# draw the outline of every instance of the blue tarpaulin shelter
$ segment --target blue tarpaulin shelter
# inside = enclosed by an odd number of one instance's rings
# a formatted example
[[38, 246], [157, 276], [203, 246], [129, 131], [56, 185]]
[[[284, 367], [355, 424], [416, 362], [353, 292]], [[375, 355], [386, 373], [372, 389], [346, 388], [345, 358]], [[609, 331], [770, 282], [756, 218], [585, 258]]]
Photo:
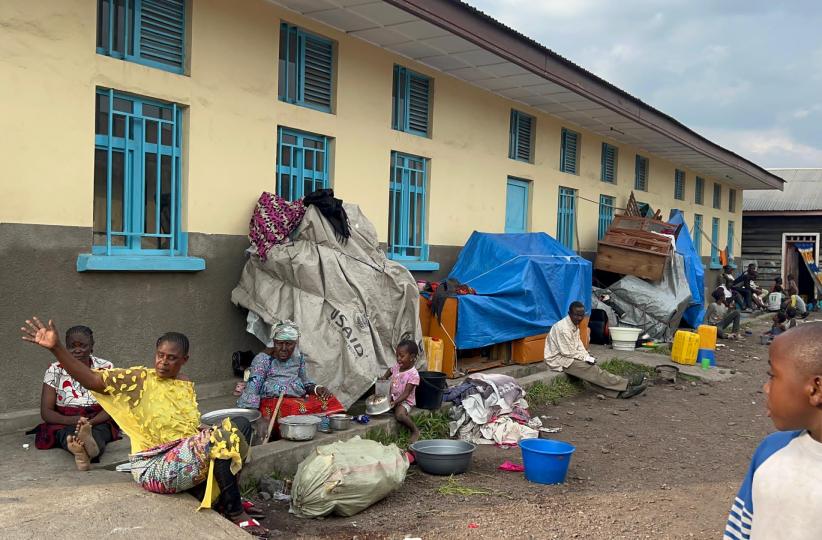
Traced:
[[673, 208], [668, 222], [675, 225], [682, 224], [682, 228], [676, 242], [676, 251], [683, 256], [687, 279], [692, 298], [691, 306], [683, 313], [683, 320], [690, 328], [697, 328], [703, 321], [705, 312], [704, 285], [704, 268], [701, 258], [696, 252], [688, 226], [681, 211]]
[[592, 264], [544, 233], [500, 234], [482, 233], [474, 231], [463, 248], [449, 276], [474, 288], [478, 295], [458, 296], [457, 330], [455, 340], [458, 349], [478, 348], [542, 333], [566, 315], [570, 303], [576, 300], [584, 303], [586, 312], [590, 311], [591, 297]]

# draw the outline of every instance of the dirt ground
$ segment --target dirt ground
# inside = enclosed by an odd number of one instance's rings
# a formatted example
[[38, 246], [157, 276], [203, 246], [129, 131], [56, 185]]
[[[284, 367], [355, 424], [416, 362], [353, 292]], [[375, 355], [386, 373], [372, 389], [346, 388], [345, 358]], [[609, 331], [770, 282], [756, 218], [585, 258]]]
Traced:
[[656, 385], [634, 400], [600, 400], [591, 390], [555, 405], [535, 409], [547, 427], [563, 426], [557, 438], [576, 445], [566, 485], [546, 486], [527, 482], [522, 474], [496, 470], [505, 459], [521, 464], [520, 450], [479, 446], [469, 473], [454, 478], [462, 486], [488, 491], [491, 495], [441, 495], [437, 490], [449, 479], [425, 474], [413, 465], [403, 488], [364, 512], [349, 518], [332, 517], [320, 520], [303, 520], [287, 514], [287, 503], [265, 503], [271, 514], [263, 523], [272, 530], [271, 538], [383, 539], [468, 540], [475, 538], [558, 539], [575, 538], [668, 539], [681, 538], [714, 539], [721, 536], [728, 510], [754, 450], [761, 438], [774, 429], [765, 414], [765, 395], [761, 392], [767, 369], [767, 347], [759, 344], [758, 335], [768, 328], [767, 318], [749, 323], [753, 334], [738, 342], [725, 341], [717, 353], [718, 369], [734, 370], [734, 376], [722, 383], [683, 382], [677, 385]]

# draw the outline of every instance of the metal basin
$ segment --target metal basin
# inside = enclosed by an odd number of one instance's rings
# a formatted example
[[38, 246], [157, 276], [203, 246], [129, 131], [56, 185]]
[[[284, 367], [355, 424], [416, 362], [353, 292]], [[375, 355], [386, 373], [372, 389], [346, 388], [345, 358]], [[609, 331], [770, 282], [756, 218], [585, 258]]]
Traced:
[[390, 409], [390, 402], [388, 396], [378, 395], [371, 395], [366, 400], [366, 414], [371, 415], [377, 415], [387, 413]]
[[320, 417], [312, 415], [292, 415], [280, 419], [279, 424], [280, 434], [282, 438], [294, 441], [305, 441], [313, 439], [316, 434], [318, 426], [321, 421]]
[[350, 427], [351, 417], [346, 414], [333, 414], [328, 416], [331, 429], [335, 431], [339, 431], [346, 430]]
[[263, 437], [267, 429], [267, 419], [261, 418], [261, 411], [255, 409], [237, 408], [228, 408], [226, 409], [221, 409], [209, 412], [202, 415], [200, 420], [202, 424], [210, 426], [220, 425], [225, 418], [236, 418], [240, 417], [248, 419], [251, 423], [253, 430], [251, 445], [256, 444], [259, 437], [253, 436], [261, 433], [260, 437]]
[[468, 470], [476, 445], [466, 441], [441, 439], [419, 441], [409, 446], [414, 455], [417, 463], [422, 470], [430, 474], [442, 475], [461, 474]]

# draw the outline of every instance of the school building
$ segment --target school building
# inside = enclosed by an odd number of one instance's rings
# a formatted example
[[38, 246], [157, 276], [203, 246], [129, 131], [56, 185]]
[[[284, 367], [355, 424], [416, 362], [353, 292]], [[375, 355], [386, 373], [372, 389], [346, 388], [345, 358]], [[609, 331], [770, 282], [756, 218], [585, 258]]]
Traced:
[[154, 338], [169, 329], [188, 333], [194, 346], [187, 371], [196, 382], [219, 385], [230, 377], [231, 351], [259, 347], [245, 332], [244, 314], [228, 300], [244, 263], [249, 216], [263, 190], [294, 199], [320, 187], [332, 187], [341, 199], [358, 204], [375, 225], [389, 257], [400, 260], [419, 277], [443, 278], [471, 232], [543, 231], [592, 258], [598, 237], [631, 193], [656, 209], [682, 208], [708, 266], [717, 265], [719, 247], [739, 245], [743, 189], [781, 189], [782, 179], [692, 131], [687, 126], [458, 0], [5, 0], [0, 3], [0, 100], [4, 105], [0, 143], [3, 171], [0, 217], [2, 360], [5, 375], [0, 381], [0, 406], [5, 412], [37, 408], [47, 355], [21, 343], [13, 330], [32, 313], [54, 318], [62, 328], [85, 323], [96, 331], [95, 353], [120, 365], [151, 362]]

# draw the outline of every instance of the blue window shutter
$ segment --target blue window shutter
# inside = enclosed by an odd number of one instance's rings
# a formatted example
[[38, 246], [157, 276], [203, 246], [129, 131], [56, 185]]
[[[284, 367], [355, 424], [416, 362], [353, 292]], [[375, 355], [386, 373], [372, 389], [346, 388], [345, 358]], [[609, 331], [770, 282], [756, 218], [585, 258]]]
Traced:
[[727, 252], [729, 263], [734, 259], [733, 253], [733, 249], [735, 237], [735, 226], [734, 221], [729, 220], [727, 230]]
[[599, 208], [598, 233], [598, 241], [604, 238], [614, 218], [615, 202], [615, 197], [604, 195], [600, 195]]
[[293, 201], [303, 197], [316, 190], [330, 187], [328, 159], [329, 161], [328, 137], [280, 127], [278, 133], [277, 165], [276, 169], [277, 177], [277, 194], [282, 198]]
[[330, 110], [332, 105], [333, 63], [333, 47], [331, 42], [302, 32], [301, 37], [300, 73], [301, 77], [301, 95], [298, 102], [324, 110]]
[[392, 95], [392, 129], [426, 137], [429, 135], [431, 111], [430, 110], [431, 78], [413, 72], [401, 66], [394, 65], [394, 80]]
[[719, 218], [712, 218], [711, 249], [711, 267], [720, 267], [719, 249], [718, 251], [719, 239], [719, 227], [720, 225]]
[[736, 212], [736, 190], [732, 189], [729, 189], [729, 195], [728, 193], [729, 203], [729, 209], [728, 207], [729, 212], [734, 213]]
[[713, 208], [717, 209], [721, 209], [721, 185], [717, 183], [714, 183], [713, 188]]
[[575, 216], [576, 190], [560, 186], [559, 191], [558, 211], [557, 222], [557, 241], [570, 250], [574, 250], [573, 246], [575, 237]]
[[572, 174], [577, 174], [578, 152], [578, 134], [563, 127], [561, 139], [561, 156], [560, 171]]
[[685, 200], [685, 172], [677, 169], [675, 172], [674, 198], [678, 200]]
[[699, 214], [695, 214], [694, 217], [693, 235], [692, 239], [696, 253], [700, 258], [702, 254], [701, 248], [702, 244], [703, 216]]
[[602, 143], [601, 172], [601, 179], [603, 182], [614, 183], [616, 182], [616, 170], [617, 148], [606, 143]]
[[534, 119], [530, 115], [512, 109], [511, 114], [509, 150], [509, 158], [522, 161], [529, 162], [533, 162]]
[[140, 7], [139, 56], [144, 60], [170, 66], [182, 70], [184, 64], [185, 50], [185, 0], [140, 0]]
[[704, 201], [704, 178], [697, 176], [695, 180], [695, 195], [694, 200], [695, 204], [703, 205]]
[[509, 138], [509, 153], [508, 157], [511, 159], [517, 159], [518, 135], [519, 112], [512, 109], [510, 117]]
[[648, 191], [648, 159], [636, 154], [635, 171], [635, 190]]

